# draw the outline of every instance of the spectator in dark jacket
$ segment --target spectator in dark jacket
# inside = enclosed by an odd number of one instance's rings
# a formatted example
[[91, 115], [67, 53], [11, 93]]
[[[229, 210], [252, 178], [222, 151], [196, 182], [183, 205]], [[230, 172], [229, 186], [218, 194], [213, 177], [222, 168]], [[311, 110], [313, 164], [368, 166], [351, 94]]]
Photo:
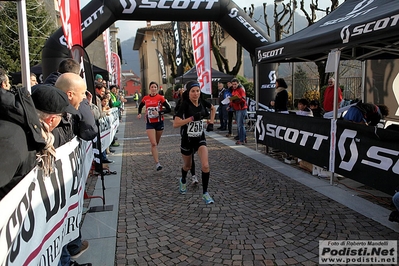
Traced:
[[322, 107], [321, 108], [320, 104], [318, 100], [311, 100], [309, 106], [313, 113], [314, 118], [315, 117], [323, 117], [324, 113], [324, 111]]
[[382, 105], [377, 105], [370, 103], [363, 103], [359, 102], [359, 103], [349, 108], [345, 114], [343, 118], [344, 120], [349, 121], [354, 123], [363, 124], [371, 126], [376, 126], [380, 121], [382, 119], [389, 114], [388, 106]]
[[[14, 99], [15, 106], [21, 106], [20, 115], [20, 121], [24, 121], [22, 124], [16, 120], [12, 121], [0, 120], [0, 148], [8, 153], [0, 162], [0, 169], [2, 169], [2, 173], [0, 181], [0, 200], [19, 183], [26, 174], [27, 174], [37, 165], [42, 168], [45, 177], [51, 173], [55, 157], [55, 149], [53, 145], [54, 138], [50, 132], [60, 123], [62, 113], [67, 112], [77, 113], [75, 109], [70, 105], [66, 94], [52, 86], [39, 84], [41, 85], [36, 85], [36, 89], [30, 98], [25, 88], [15, 89], [15, 94], [9, 92], [8, 99]], [[29, 131], [29, 125], [36, 125], [34, 131]], [[1, 101], [3, 108], [5, 108], [6, 101]]]
[[275, 97], [275, 101], [271, 101], [270, 105], [275, 108], [275, 112], [288, 114], [288, 94], [287, 90], [288, 86], [283, 78], [278, 78], [276, 81]]

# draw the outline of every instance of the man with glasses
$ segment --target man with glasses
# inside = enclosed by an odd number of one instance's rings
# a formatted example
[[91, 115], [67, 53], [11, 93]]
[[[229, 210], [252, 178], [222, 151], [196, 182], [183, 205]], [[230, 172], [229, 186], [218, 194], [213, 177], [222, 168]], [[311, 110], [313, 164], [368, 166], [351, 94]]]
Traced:
[[[329, 112], [334, 110], [334, 88], [335, 80], [334, 78], [330, 78], [328, 81], [328, 86], [325, 90], [324, 95], [323, 107], [325, 112]], [[343, 98], [341, 89], [339, 86], [337, 91], [338, 95], [338, 105], [337, 107], [338, 109]]]

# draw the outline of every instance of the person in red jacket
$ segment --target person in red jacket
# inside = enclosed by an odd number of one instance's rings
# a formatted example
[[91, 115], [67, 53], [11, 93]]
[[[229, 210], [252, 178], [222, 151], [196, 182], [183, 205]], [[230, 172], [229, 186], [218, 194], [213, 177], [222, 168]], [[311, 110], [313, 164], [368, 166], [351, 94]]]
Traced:
[[145, 105], [146, 107], [146, 132], [151, 144], [151, 149], [152, 155], [156, 164], [156, 170], [158, 171], [162, 169], [158, 156], [158, 151], [157, 147], [158, 145], [164, 129], [164, 118], [163, 114], [171, 112], [171, 108], [164, 96], [158, 94], [158, 84], [152, 81], [149, 85], [150, 94], [143, 97], [140, 104], [138, 108], [138, 114], [137, 118], [140, 119], [142, 110]]
[[[328, 86], [325, 90], [324, 95], [323, 107], [326, 113], [334, 110], [334, 88], [335, 80], [334, 78], [330, 78], [328, 81]], [[338, 87], [338, 104], [337, 108], [339, 108], [340, 104], [343, 99], [342, 92], [340, 87]]]
[[235, 78], [231, 80], [232, 86], [232, 95], [230, 99], [230, 106], [236, 113], [236, 118], [238, 134], [239, 139], [237, 140], [236, 144], [239, 145], [243, 145], [246, 141], [245, 119], [246, 119], [247, 115], [247, 108], [248, 108], [246, 100], [246, 94], [245, 90], [241, 84], [239, 83], [238, 79]]

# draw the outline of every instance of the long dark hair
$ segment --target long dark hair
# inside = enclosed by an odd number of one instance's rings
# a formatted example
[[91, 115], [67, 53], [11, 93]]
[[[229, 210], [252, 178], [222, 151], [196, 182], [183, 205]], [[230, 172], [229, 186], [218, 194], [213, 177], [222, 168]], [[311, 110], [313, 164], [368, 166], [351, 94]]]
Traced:
[[288, 88], [288, 86], [284, 79], [283, 78], [279, 78], [275, 80], [277, 81], [275, 82], [278, 82], [279, 87]]

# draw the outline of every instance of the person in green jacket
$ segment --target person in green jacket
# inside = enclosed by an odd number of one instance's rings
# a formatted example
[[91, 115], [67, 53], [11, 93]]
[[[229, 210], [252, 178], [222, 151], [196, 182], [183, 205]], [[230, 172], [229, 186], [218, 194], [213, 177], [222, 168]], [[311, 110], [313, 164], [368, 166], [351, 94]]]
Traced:
[[134, 103], [135, 101], [136, 108], [138, 108], [139, 95], [137, 91], [136, 91], [133, 97]]

